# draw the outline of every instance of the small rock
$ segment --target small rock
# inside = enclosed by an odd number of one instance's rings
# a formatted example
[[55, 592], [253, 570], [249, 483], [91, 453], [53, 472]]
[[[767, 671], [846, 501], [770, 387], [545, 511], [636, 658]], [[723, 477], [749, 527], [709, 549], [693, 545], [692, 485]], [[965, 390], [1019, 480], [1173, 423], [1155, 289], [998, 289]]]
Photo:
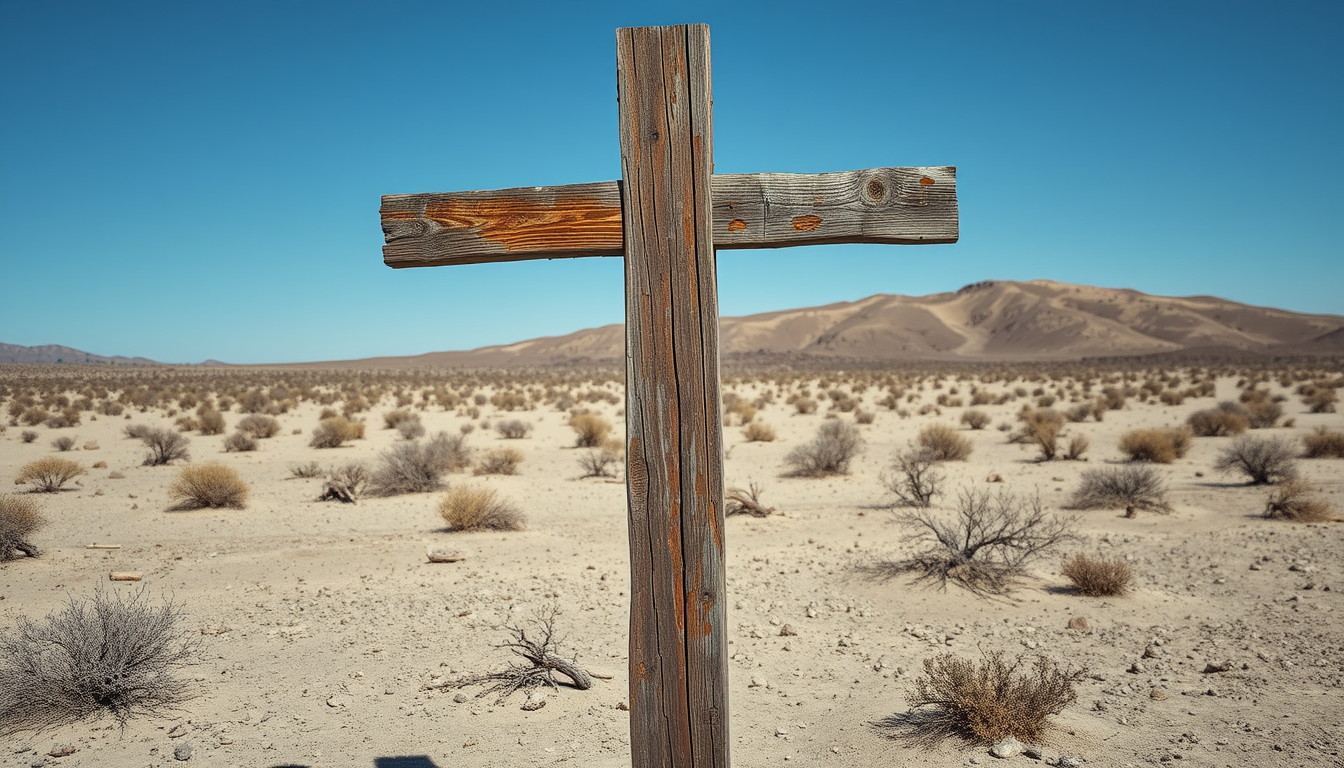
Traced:
[[77, 749], [74, 745], [64, 745], [54, 746], [47, 754], [52, 757], [64, 757], [75, 753]]
[[992, 756], [1000, 758], [1011, 758], [1023, 753], [1025, 747], [1020, 741], [1013, 737], [1009, 736], [997, 742], [991, 747], [989, 751]]
[[535, 689], [528, 694], [526, 701], [521, 706], [522, 711], [535, 711], [544, 707], [547, 702], [547, 694], [543, 691], [539, 689]]
[[469, 701], [469, 697], [464, 693], [460, 692], [455, 694], [453, 698], [454, 703], [459, 703], [457, 704], [465, 703]]
[[1083, 633], [1090, 633], [1091, 629], [1090, 624], [1086, 618], [1081, 616], [1070, 618], [1067, 625], [1068, 629]]
[[1225, 672], [1231, 669], [1232, 665], [1230, 661], [1223, 661], [1225, 662], [1213, 663], [1207, 663], [1203, 671], [1204, 674], [1217, 673]]
[[1081, 768], [1081, 762], [1079, 759], [1067, 756], [1060, 756], [1055, 764], [1057, 768]]
[[1144, 673], [1145, 669], [1144, 665], [1138, 662], [1135, 662], [1129, 667], [1127, 671], [1132, 674], [1139, 674]]
[[1167, 692], [1161, 688], [1153, 688], [1150, 692], [1150, 697], [1154, 700], [1166, 700], [1168, 696]]
[[174, 758], [179, 761], [187, 761], [192, 757], [193, 749], [189, 743], [184, 742], [176, 745], [174, 749]]
[[1257, 571], [1262, 569], [1259, 563], [1252, 563], [1249, 567], [1250, 570]]
[[779, 633], [780, 636], [796, 636], [797, 632], [793, 629], [791, 625], [786, 623], [781, 626]]
[[426, 550], [427, 560], [432, 563], [449, 563], [458, 562], [463, 560], [467, 557], [462, 551], [450, 549], [429, 547]]
[[782, 737], [788, 735], [788, 730], [782, 727], [777, 727], [774, 735], [777, 737]]
[[752, 676], [748, 686], [749, 688], [766, 687], [767, 683], [766, 679], [760, 676]]

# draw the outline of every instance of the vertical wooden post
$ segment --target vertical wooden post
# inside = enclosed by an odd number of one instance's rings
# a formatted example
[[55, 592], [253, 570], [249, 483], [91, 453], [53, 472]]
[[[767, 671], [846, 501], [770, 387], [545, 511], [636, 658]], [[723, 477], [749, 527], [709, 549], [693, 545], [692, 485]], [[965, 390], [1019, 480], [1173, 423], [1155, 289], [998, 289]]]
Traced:
[[728, 756], [722, 465], [717, 302], [711, 195], [712, 154], [709, 31], [707, 25], [619, 29], [617, 35], [623, 238], [626, 272], [627, 361], [627, 465], [631, 560], [630, 694], [632, 761], [637, 768], [727, 767]]

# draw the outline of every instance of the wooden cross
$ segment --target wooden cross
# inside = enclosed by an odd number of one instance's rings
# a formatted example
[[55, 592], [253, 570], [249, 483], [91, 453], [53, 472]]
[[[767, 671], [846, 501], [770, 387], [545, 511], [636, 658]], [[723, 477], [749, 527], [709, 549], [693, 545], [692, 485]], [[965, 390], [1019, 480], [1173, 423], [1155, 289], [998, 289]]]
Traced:
[[622, 180], [566, 186], [382, 197], [385, 264], [397, 268], [588, 256], [624, 256], [626, 289], [627, 481], [631, 575], [629, 674], [632, 762], [640, 768], [728, 766], [728, 724], [722, 451], [715, 249], [766, 248], [825, 243], [953, 243], [959, 236], [954, 167], [884, 168], [840, 173], [713, 175], [709, 35], [706, 24], [617, 29], [617, 69]]

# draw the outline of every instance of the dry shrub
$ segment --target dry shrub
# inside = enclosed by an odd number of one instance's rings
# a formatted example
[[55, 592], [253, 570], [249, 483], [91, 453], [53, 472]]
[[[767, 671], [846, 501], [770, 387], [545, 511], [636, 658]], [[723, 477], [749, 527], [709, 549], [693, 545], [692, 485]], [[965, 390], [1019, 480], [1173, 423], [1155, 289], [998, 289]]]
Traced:
[[1087, 596], [1118, 596], [1127, 593], [1131, 585], [1133, 576], [1131, 566], [1122, 558], [1090, 557], [1081, 553], [1077, 553], [1063, 563], [1062, 574], [1071, 582], [1078, 593]]
[[40, 555], [40, 550], [29, 541], [29, 536], [46, 524], [46, 520], [41, 514], [39, 503], [29, 497], [16, 495], [0, 495], [0, 563], [17, 559], [16, 551], [33, 558]]
[[1272, 489], [1263, 514], [1267, 518], [1278, 518], [1307, 523], [1341, 521], [1340, 517], [1336, 516], [1329, 503], [1323, 499], [1314, 496], [1315, 490], [1309, 483], [1298, 477], [1292, 477], [1280, 484], [1278, 488]]
[[950, 521], [941, 520], [931, 509], [920, 509], [899, 515], [900, 523], [916, 529], [908, 538], [928, 546], [910, 559], [878, 566], [880, 570], [889, 574], [914, 573], [917, 581], [935, 580], [943, 587], [952, 581], [976, 593], [1002, 594], [1008, 592], [1025, 570], [1026, 564], [1073, 538], [1071, 518], [1061, 518], [1046, 512], [1038, 496], [1026, 498], [1001, 490], [997, 493], [969, 488], [958, 493], [957, 519]]
[[87, 470], [79, 463], [62, 457], [49, 456], [24, 464], [15, 480], [16, 484], [32, 484], [34, 492], [55, 493], [74, 478], [87, 474]]
[[1066, 460], [1081, 460], [1091, 443], [1086, 436], [1081, 434], [1076, 434], [1071, 437], [1065, 456]]
[[871, 411], [866, 411], [858, 408], [855, 412], [855, 421], [859, 424], [866, 425], [874, 423], [876, 414]]
[[960, 422], [967, 425], [971, 430], [981, 430], [991, 422], [991, 417], [982, 411], [972, 409], [966, 411], [961, 415]]
[[175, 460], [189, 460], [188, 446], [191, 441], [185, 436], [175, 431], [164, 428], [146, 428], [140, 436], [141, 441], [150, 449], [142, 463], [147, 466], [159, 466], [168, 464]]
[[1279, 403], [1266, 396], [1250, 400], [1246, 404], [1247, 418], [1251, 429], [1274, 428], [1283, 414], [1283, 408]]
[[257, 450], [258, 446], [257, 440], [249, 433], [238, 431], [228, 436], [224, 441], [223, 445], [225, 452], [249, 452]]
[[28, 430], [22, 431], [20, 436], [23, 443], [29, 444], [35, 442], [39, 435], [36, 431]]
[[496, 490], [463, 484], [455, 486], [447, 492], [439, 504], [438, 512], [449, 527], [456, 531], [487, 530], [500, 530], [511, 531], [522, 530], [525, 526], [525, 517], [515, 505], [499, 498]]
[[274, 417], [253, 414], [245, 417], [239, 421], [236, 428], [240, 432], [248, 434], [257, 439], [264, 439], [272, 437], [280, 432], [280, 424]]
[[76, 444], [77, 437], [66, 436], [62, 436], [53, 440], [51, 444], [57, 451], [64, 452], [70, 451]]
[[1147, 461], [1159, 463], [1172, 463], [1175, 459], [1184, 457], [1190, 448], [1193, 435], [1187, 427], [1180, 428], [1162, 428], [1135, 430], [1123, 434], [1119, 443], [1119, 450], [1128, 456], [1130, 461]]
[[1092, 403], [1082, 403], [1069, 408], [1065, 413], [1065, 417], [1069, 422], [1078, 423], [1085, 421], [1091, 414], [1094, 407]]
[[1018, 417], [1023, 423], [1021, 430], [1009, 440], [1013, 442], [1022, 442], [1036, 444], [1044, 461], [1053, 460], [1058, 452], [1058, 438], [1065, 421], [1064, 416], [1054, 410], [1041, 408], [1042, 409], [1027, 409], [1021, 412]]
[[815, 413], [818, 406], [817, 401], [808, 397], [800, 397], [793, 402], [797, 414], [804, 415]]
[[123, 427], [123, 433], [127, 438], [143, 440], [144, 437], [149, 434], [152, 428], [147, 425], [141, 424], [132, 424]]
[[730, 488], [727, 493], [725, 501], [725, 516], [731, 516], [743, 514], [755, 517], [766, 517], [774, 512], [775, 508], [765, 507], [760, 498], [763, 490], [757, 483], [751, 482], [747, 490], [739, 488]]
[[340, 467], [333, 467], [330, 471], [323, 487], [323, 491], [317, 500], [336, 500], [348, 503], [356, 503], [358, 498], [363, 494], [371, 479], [370, 469], [363, 462], [347, 462]]
[[414, 418], [401, 420], [396, 426], [396, 430], [404, 440], [413, 440], [425, 435], [426, 429], [417, 414]]
[[785, 475], [800, 477], [818, 477], [836, 474], [848, 474], [850, 461], [862, 450], [863, 444], [858, 428], [851, 424], [836, 420], [823, 423], [814, 439], [793, 449], [784, 459], [790, 469]]
[[169, 497], [177, 502], [177, 509], [223, 508], [244, 509], [250, 489], [233, 468], [218, 463], [208, 462], [186, 466], [168, 489]]
[[199, 421], [194, 417], [189, 415], [185, 415], [176, 419], [174, 423], [176, 428], [180, 432], [190, 432], [195, 431], [200, 428]]
[[1077, 699], [1074, 684], [1085, 674], [1080, 670], [1067, 670], [1043, 656], [1036, 657], [1031, 669], [1021, 671], [1023, 657], [1008, 661], [1002, 651], [983, 652], [980, 664], [949, 653], [923, 660], [924, 675], [916, 679], [913, 691], [906, 696], [912, 708], [933, 707], [915, 720], [920, 736], [931, 738], [958, 737], [986, 744], [1011, 736], [1028, 743], [1039, 743], [1047, 730], [1049, 716], [1057, 714]]
[[583, 473], [580, 477], [615, 477], [624, 453], [624, 444], [620, 440], [612, 438], [605, 441], [601, 447], [588, 450], [579, 455], [579, 464]]
[[752, 421], [755, 417], [757, 412], [757, 408], [749, 402], [745, 400], [738, 399], [732, 401], [725, 411], [724, 420], [725, 424], [731, 425], [736, 424], [744, 425]]
[[1248, 476], [1250, 484], [1270, 484], [1293, 478], [1298, 474], [1294, 459], [1296, 452], [1294, 444], [1285, 438], [1240, 437], [1221, 451], [1213, 466], [1215, 470], [1225, 473], [1240, 473]]
[[310, 441], [310, 447], [317, 448], [338, 448], [346, 442], [363, 437], [363, 422], [352, 422], [344, 416], [336, 416], [323, 419], [313, 431]]
[[495, 427], [497, 432], [505, 439], [522, 439], [527, 437], [534, 427], [529, 423], [518, 419], [510, 419], [498, 422]]
[[291, 464], [289, 467], [291, 477], [303, 479], [319, 477], [322, 473], [321, 467], [317, 461], [310, 461], [302, 464]]
[[1331, 430], [1324, 426], [1319, 426], [1312, 432], [1302, 437], [1305, 448], [1303, 456], [1307, 458], [1344, 458], [1344, 431], [1337, 431]]
[[897, 497], [897, 504], [907, 506], [928, 508], [931, 504], [932, 498], [941, 492], [941, 484], [945, 477], [937, 467], [937, 460], [929, 451], [913, 448], [898, 452], [894, 455], [889, 473], [883, 473], [880, 478], [883, 485]]
[[1321, 386], [1302, 398], [1302, 403], [1308, 407], [1311, 413], [1335, 413], [1338, 398], [1335, 389]]
[[935, 423], [924, 427], [917, 435], [915, 443], [933, 457], [935, 461], [965, 461], [973, 452], [973, 444], [968, 438], [961, 435], [950, 425]]
[[216, 410], [205, 410], [199, 414], [199, 430], [202, 435], [215, 435], [222, 434], [226, 429], [226, 423], [222, 414]]
[[384, 429], [396, 429], [402, 422], [413, 420], [419, 421], [419, 415], [406, 410], [399, 409], [383, 413]]
[[523, 452], [513, 448], [497, 448], [485, 452], [478, 461], [473, 471], [474, 475], [517, 475], [518, 468], [524, 459]]
[[471, 675], [435, 686], [443, 688], [457, 688], [490, 683], [475, 696], [479, 698], [497, 692], [496, 704], [500, 704], [513, 693], [520, 690], [528, 693], [544, 685], [556, 690], [560, 689], [554, 673], [558, 672], [571, 680], [574, 689], [587, 690], [592, 686], [591, 676], [577, 664], [576, 659], [565, 658], [559, 648], [559, 642], [555, 632], [555, 620], [560, 611], [557, 604], [538, 611], [534, 622], [538, 625], [538, 639], [529, 638], [525, 627], [517, 625], [506, 625], [512, 639], [497, 647], [508, 649], [525, 663], [511, 664], [507, 670], [477, 675]]
[[748, 442], [773, 442], [778, 438], [775, 429], [769, 425], [761, 421], [752, 421], [743, 428], [743, 435]]
[[600, 447], [607, 438], [611, 430], [611, 425], [608, 421], [593, 413], [582, 413], [572, 417], [569, 422], [569, 426], [576, 432], [576, 447], [593, 448]]
[[90, 599], [74, 600], [39, 624], [21, 616], [13, 629], [0, 637], [0, 735], [53, 727], [108, 713], [124, 726], [132, 716], [164, 714], [190, 697], [190, 689], [179, 674], [195, 662], [197, 647], [183, 627], [181, 610], [174, 604], [151, 605], [142, 590], [127, 597], [100, 592]]
[[1166, 488], [1157, 471], [1150, 467], [1142, 466], [1123, 466], [1083, 470], [1079, 487], [1072, 493], [1068, 506], [1074, 509], [1125, 509], [1132, 508], [1164, 513], [1172, 512], [1171, 507], [1165, 498]]
[[451, 436], [444, 432], [440, 432], [428, 440], [397, 443], [380, 455], [380, 464], [375, 470], [371, 480], [372, 492], [379, 496], [385, 496], [432, 491], [441, 487], [441, 476], [447, 472], [464, 470], [470, 463], [470, 450], [465, 444], [465, 435]]
[[1195, 436], [1208, 437], [1227, 436], [1243, 433], [1251, 426], [1246, 409], [1238, 403], [1224, 402], [1215, 408], [1198, 411], [1187, 417], [1187, 424]]

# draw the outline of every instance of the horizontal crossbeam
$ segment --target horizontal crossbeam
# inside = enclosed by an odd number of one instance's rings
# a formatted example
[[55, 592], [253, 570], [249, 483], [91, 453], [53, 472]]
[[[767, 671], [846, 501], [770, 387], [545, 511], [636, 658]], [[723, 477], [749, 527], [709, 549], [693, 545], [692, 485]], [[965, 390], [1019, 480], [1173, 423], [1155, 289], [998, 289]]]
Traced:
[[[839, 243], [927, 244], [957, 242], [959, 229], [954, 167], [877, 168], [825, 174], [729, 174], [712, 176], [713, 244], [716, 249], [752, 249]], [[486, 191], [383, 196], [380, 212], [385, 239], [384, 262], [398, 268], [541, 259], [623, 255], [620, 181]]]

